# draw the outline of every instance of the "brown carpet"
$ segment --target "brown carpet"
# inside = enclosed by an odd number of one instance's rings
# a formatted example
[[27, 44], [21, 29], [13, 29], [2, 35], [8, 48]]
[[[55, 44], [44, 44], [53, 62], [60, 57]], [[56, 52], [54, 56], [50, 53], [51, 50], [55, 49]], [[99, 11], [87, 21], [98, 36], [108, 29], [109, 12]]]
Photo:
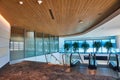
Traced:
[[106, 76], [96, 76], [88, 75], [84, 75], [78, 72], [73, 71], [69, 72], [67, 71], [69, 71], [68, 67], [66, 67], [55, 65], [50, 65], [43, 63], [36, 62], [24, 61], [26, 62], [16, 63], [18, 64], [9, 65], [4, 68], [0, 70], [0, 80], [116, 80], [115, 78]]

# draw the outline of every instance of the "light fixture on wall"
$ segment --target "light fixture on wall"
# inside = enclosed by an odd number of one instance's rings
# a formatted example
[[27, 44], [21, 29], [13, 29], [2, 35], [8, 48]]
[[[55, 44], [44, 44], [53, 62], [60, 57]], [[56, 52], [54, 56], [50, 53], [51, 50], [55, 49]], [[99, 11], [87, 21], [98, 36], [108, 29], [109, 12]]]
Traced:
[[23, 3], [23, 1], [19, 1], [19, 4], [22, 5]]
[[40, 4], [42, 3], [42, 0], [39, 0], [37, 1], [39, 5]]

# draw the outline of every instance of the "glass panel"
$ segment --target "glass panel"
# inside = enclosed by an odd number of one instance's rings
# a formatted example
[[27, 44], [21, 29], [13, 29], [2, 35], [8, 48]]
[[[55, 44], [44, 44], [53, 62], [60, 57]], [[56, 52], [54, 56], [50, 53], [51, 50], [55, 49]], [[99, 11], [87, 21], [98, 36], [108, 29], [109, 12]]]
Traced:
[[118, 53], [119, 51], [119, 49], [117, 49], [116, 40], [115, 39], [111, 39], [111, 42], [113, 46], [111, 49], [111, 52], [114, 53]]
[[34, 32], [28, 31], [26, 31], [25, 44], [25, 57], [31, 57], [35, 56], [35, 52], [34, 54], [35, 50], [34, 40], [35, 42], [34, 37]]
[[13, 60], [20, 59], [24, 58], [24, 30], [22, 29], [13, 28], [12, 26], [11, 31], [11, 38], [10, 42], [11, 40], [10, 45], [10, 60]]
[[115, 39], [111, 39], [111, 42], [113, 46], [113, 49], [117, 48], [116, 47], [116, 40]]
[[[94, 42], [100, 42], [101, 43], [101, 47], [99, 48], [98, 53], [101, 53], [102, 51], [102, 44], [101, 40], [94, 40]], [[93, 47], [94, 51], [95, 53], [96, 51], [95, 47], [94, 49]]]
[[18, 47], [18, 42], [14, 42], [14, 50], [19, 50]]
[[93, 52], [93, 40], [87, 40], [85, 41], [89, 44], [89, 48], [87, 50], [88, 54], [89, 53]]
[[13, 41], [11, 41], [10, 44], [10, 51], [13, 51], [14, 49]]
[[24, 50], [24, 43], [23, 42], [19, 42], [19, 50]]
[[37, 33], [36, 36], [36, 54], [37, 56], [42, 55], [43, 55], [43, 34], [41, 33]]
[[58, 37], [55, 37], [55, 52], [59, 52], [58, 51], [59, 46]]
[[[88, 50], [86, 51], [89, 52], [95, 52], [96, 51], [95, 48], [93, 50], [93, 42], [97, 41], [95, 42], [101, 42], [101, 46], [98, 51], [99, 54], [96, 54], [97, 59], [97, 63], [101, 65], [109, 65], [107, 64], [108, 62], [108, 58], [109, 54], [107, 54], [106, 55], [107, 50], [104, 46], [105, 43], [109, 41], [111, 41], [111, 42], [113, 45], [114, 53], [119, 52], [120, 52], [117, 48], [116, 50], [116, 38], [114, 37], [108, 36], [110, 37], [105, 37], [93, 39], [83, 40], [65, 40], [64, 43], [71, 43], [69, 44], [79, 41], [79, 52], [82, 53], [85, 51], [81, 48], [81, 44], [86, 41], [89, 45], [90, 46]], [[81, 54], [83, 62], [83, 63], [87, 63], [88, 65], [88, 61], [89, 60], [85, 59], [88, 55], [89, 54]], [[113, 51], [110, 57], [110, 61], [115, 61], [115, 54], [114, 56]], [[78, 57], [78, 56], [74, 54], [73, 56], [75, 56], [72, 58], [77, 59]], [[101, 53], [105, 53], [105, 54], [101, 54]], [[119, 61], [120, 63], [120, 59], [119, 57]]]
[[[72, 50], [72, 52], [74, 52], [73, 47], [73, 45], [75, 42], [79, 44], [79, 41], [72, 41], [72, 46], [71, 44]], [[78, 50], [75, 51], [78, 52]]]
[[55, 42], [54, 44], [55, 40], [54, 42], [54, 36], [50, 36], [50, 53], [53, 53], [54, 51], [54, 49], [55, 45], [54, 47]]
[[44, 34], [44, 54], [49, 54], [49, 50], [50, 52], [49, 47], [50, 49], [49, 42], [49, 35], [48, 34]]
[[[70, 47], [68, 51], [68, 52], [72, 52], [73, 51], [72, 48], [72, 41], [65, 41], [65, 43], [68, 43]], [[63, 47], [64, 47], [64, 46], [63, 45]], [[65, 51], [65, 50], [64, 49], [64, 51]]]
[[79, 41], [79, 52], [82, 53], [84, 52], [83, 48], [81, 48], [81, 44], [85, 41]]
[[[25, 58], [30, 59], [27, 57], [35, 57], [37, 61], [41, 61], [45, 62], [45, 60], [48, 61], [44, 58], [46, 58], [44, 54], [49, 54], [51, 52], [57, 52], [59, 49], [58, 50], [59, 46], [59, 38], [54, 36], [51, 36], [50, 38], [49, 34], [45, 34], [45, 36], [44, 34], [35, 32], [26, 30], [26, 32], [24, 29], [14, 28], [12, 27], [11, 33], [10, 46], [10, 60], [22, 59]], [[43, 36], [44, 35], [44, 38]]]
[[104, 46], [104, 45], [107, 41], [111, 41], [109, 40], [102, 40], [102, 52], [105, 53], [107, 52], [107, 50]]

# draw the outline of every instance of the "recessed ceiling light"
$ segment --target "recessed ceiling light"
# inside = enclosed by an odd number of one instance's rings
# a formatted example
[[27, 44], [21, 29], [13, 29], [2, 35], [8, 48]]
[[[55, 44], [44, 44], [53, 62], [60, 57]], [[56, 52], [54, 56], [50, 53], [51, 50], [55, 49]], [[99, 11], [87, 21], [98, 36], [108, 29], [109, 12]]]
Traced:
[[37, 1], [39, 5], [40, 4], [42, 3], [42, 0], [39, 0]]
[[19, 4], [22, 5], [23, 3], [23, 1], [19, 1]]
[[80, 23], [83, 23], [83, 21], [81, 20], [77, 21]]

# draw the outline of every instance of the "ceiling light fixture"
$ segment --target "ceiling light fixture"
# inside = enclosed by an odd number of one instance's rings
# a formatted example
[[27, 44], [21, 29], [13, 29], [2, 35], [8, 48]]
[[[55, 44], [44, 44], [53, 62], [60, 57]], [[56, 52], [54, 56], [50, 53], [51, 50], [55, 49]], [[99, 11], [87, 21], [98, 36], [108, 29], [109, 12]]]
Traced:
[[81, 20], [79, 20], [79, 23], [83, 23], [83, 21]]
[[39, 0], [37, 1], [39, 5], [40, 4], [42, 3], [42, 0]]
[[23, 3], [23, 1], [19, 1], [19, 4], [22, 5]]

